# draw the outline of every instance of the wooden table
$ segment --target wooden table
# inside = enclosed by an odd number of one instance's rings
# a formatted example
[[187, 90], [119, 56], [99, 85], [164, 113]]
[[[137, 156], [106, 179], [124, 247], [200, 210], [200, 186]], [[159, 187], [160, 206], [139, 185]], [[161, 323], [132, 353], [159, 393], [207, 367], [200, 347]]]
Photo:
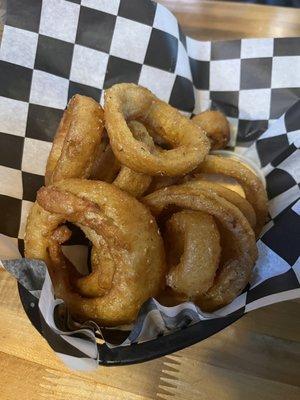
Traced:
[[[274, 305], [251, 313], [223, 331], [205, 341], [172, 355], [140, 365], [112, 368], [100, 368], [95, 372], [86, 374], [72, 372], [66, 369], [31, 325], [22, 308], [17, 294], [16, 283], [5, 271], [0, 270], [0, 400], [39, 400], [44, 398], [51, 400], [136, 400], [161, 398], [172, 400], [238, 400], [242, 398], [246, 400], [295, 400], [300, 398], [300, 329], [299, 302], [293, 301]], [[178, 17], [185, 31], [193, 37], [205, 39], [219, 39], [253, 36], [285, 36], [300, 35], [300, 10], [266, 7], [218, 2], [202, 2], [195, 0], [165, 0], [159, 2], [167, 5]]]
[[177, 17], [186, 34], [197, 39], [206, 40], [238, 39], [248, 37], [279, 37], [300, 36], [300, 9], [249, 4], [243, 4], [234, 2], [220, 1], [178, 0], [158, 0], [158, 2], [169, 8]]

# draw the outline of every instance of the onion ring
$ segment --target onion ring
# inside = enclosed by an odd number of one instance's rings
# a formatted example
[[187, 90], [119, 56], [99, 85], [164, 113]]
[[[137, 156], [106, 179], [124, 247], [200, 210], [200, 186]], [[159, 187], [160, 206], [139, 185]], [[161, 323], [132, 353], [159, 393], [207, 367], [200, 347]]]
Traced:
[[[136, 172], [125, 166], [121, 166], [119, 162], [116, 158], [109, 144], [108, 138], [104, 137], [99, 148], [99, 155], [97, 156], [93, 166], [93, 170], [91, 176], [92, 179], [101, 180], [113, 184], [135, 197], [141, 197], [148, 188], [152, 181], [152, 177], [148, 175]], [[154, 147], [154, 142], [144, 126], [137, 121], [130, 121], [128, 124], [135, 138], [144, 143], [146, 147], [153, 149]]]
[[[152, 181], [152, 176], [142, 173], [136, 172], [126, 166], [122, 166], [119, 173], [113, 183], [113, 184], [135, 197], [139, 197], [143, 195], [148, 188]], [[128, 125], [135, 139], [136, 139], [143, 143], [149, 151], [153, 151], [155, 147], [153, 140], [149, 134], [146, 128], [140, 122], [136, 121], [129, 121]]]
[[[156, 295], [162, 287], [165, 274], [165, 264], [163, 244], [155, 222], [149, 211], [135, 199], [112, 185], [103, 182], [74, 179], [68, 179], [40, 189], [35, 203], [28, 218], [25, 239], [25, 257], [41, 259], [46, 262], [53, 284], [56, 296], [64, 300], [74, 318], [80, 321], [93, 320], [103, 326], [113, 326], [133, 322], [142, 304], [149, 298]], [[66, 220], [78, 225], [93, 243], [92, 265], [93, 273], [87, 276], [80, 275], [72, 264], [63, 256], [60, 245], [68, 235], [61, 233], [61, 226]]]
[[136, 172], [127, 167], [123, 166], [120, 171], [113, 183], [114, 185], [130, 194], [134, 197], [138, 198], [143, 195], [148, 188], [152, 181], [152, 177], [148, 175], [141, 173]]
[[230, 141], [230, 127], [227, 119], [224, 114], [219, 111], [208, 110], [196, 115], [192, 118], [192, 122], [201, 127], [205, 132], [211, 143], [211, 150], [224, 149]]
[[217, 219], [222, 225], [232, 236], [236, 251], [233, 257], [228, 260], [219, 269], [213, 285], [206, 293], [198, 297], [196, 301], [204, 311], [212, 311], [229, 303], [241, 292], [249, 281], [251, 273], [258, 255], [254, 233], [247, 220], [238, 208], [223, 198], [213, 193], [190, 187], [172, 186], [153, 193], [143, 198], [144, 203], [148, 206], [154, 215], [159, 216], [166, 207], [173, 205], [184, 209], [205, 212]]
[[152, 177], [152, 180], [147, 191], [146, 190], [146, 194], [149, 194], [162, 188], [163, 188], [174, 185], [183, 180], [181, 176], [176, 177], [162, 176], [154, 176], [156, 177]]
[[174, 214], [167, 222], [166, 227], [165, 241], [167, 245], [167, 255], [168, 265], [171, 266], [166, 278], [167, 285], [177, 292], [182, 293], [191, 298], [194, 298], [204, 293], [213, 285], [215, 274], [219, 265], [221, 251], [219, 231], [213, 217], [205, 213], [196, 211], [185, 210]]
[[102, 107], [93, 99], [85, 96], [75, 95], [71, 99], [64, 113], [55, 136], [50, 154], [48, 158], [45, 175], [45, 181], [46, 185], [68, 178], [85, 178], [89, 176], [100, 145], [104, 124], [104, 113]]
[[[166, 103], [158, 99], [147, 89], [137, 85], [124, 83], [115, 85], [105, 92], [105, 122], [110, 141], [114, 154], [121, 163], [134, 171], [151, 175], [165, 175], [174, 176], [187, 173], [195, 169], [208, 153], [210, 146], [209, 142], [202, 129], [183, 116], [175, 109]], [[144, 144], [135, 139], [126, 122], [126, 121], [138, 119], [156, 132], [174, 148], [153, 153], [146, 148]]]
[[91, 173], [89, 177], [90, 179], [103, 181], [108, 183], [112, 183], [116, 177], [121, 167], [119, 162], [115, 157], [109, 143], [109, 139], [105, 130], [104, 131], [102, 140], [97, 150], [97, 154], [94, 161], [93, 166]]
[[268, 200], [266, 191], [260, 179], [248, 168], [242, 163], [231, 158], [213, 155], [209, 155], [199, 167], [193, 171], [193, 173], [202, 172], [207, 173], [220, 174], [234, 178], [243, 188], [247, 200], [255, 210], [257, 223], [255, 229], [256, 233], [258, 236], [267, 219], [268, 213]]
[[251, 227], [254, 228], [256, 225], [256, 215], [254, 210], [250, 203], [245, 199], [235, 192], [217, 183], [200, 179], [196, 179], [187, 182], [179, 186], [198, 188], [201, 190], [205, 190], [209, 192], [214, 193], [221, 197], [225, 199], [236, 206], [244, 215], [247, 219]]
[[[197, 174], [192, 174], [193, 178], [198, 180], [203, 180], [215, 183], [235, 192], [241, 196], [241, 197], [245, 198], [245, 194], [243, 189], [240, 185], [234, 178], [220, 174], [196, 173]], [[191, 180], [191, 175], [187, 175], [183, 178], [183, 182], [187, 182]]]

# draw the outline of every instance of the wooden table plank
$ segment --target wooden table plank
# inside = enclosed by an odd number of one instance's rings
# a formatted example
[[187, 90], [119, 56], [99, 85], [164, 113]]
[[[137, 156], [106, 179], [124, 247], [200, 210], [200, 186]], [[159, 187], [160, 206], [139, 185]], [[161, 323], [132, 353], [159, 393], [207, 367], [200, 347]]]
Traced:
[[[154, 399], [158, 392], [165, 395], [175, 393], [175, 399], [181, 399], [182, 391], [185, 391], [185, 399], [192, 399], [203, 390], [203, 370], [209, 370], [211, 376], [204, 386], [209, 400], [214, 400], [215, 389], [210, 388], [213, 380], [218, 382], [220, 392], [224, 383], [233, 385], [232, 391], [238, 385], [254, 385], [259, 389], [264, 388], [269, 394], [273, 383], [277, 381], [279, 394], [286, 389], [292, 398], [299, 388], [300, 353], [299, 332], [300, 334], [299, 303], [295, 302], [280, 303], [249, 314], [230, 327], [205, 341], [170, 356], [139, 365], [113, 368], [102, 368], [90, 373], [71, 372], [58, 360], [46, 342], [32, 327], [20, 304], [14, 279], [5, 272], [0, 271], [0, 337], [0, 364], [5, 366], [0, 369], [2, 381], [5, 385], [5, 400], [14, 400], [17, 393], [29, 393], [31, 383], [24, 380], [16, 385], [18, 392], [12, 392], [8, 389], [16, 378], [11, 372], [16, 363], [22, 370], [22, 376], [33, 375], [37, 386], [30, 400], [38, 399], [49, 394], [50, 399], [67, 399], [72, 395], [75, 400], [80, 393], [81, 399], [94, 398], [92, 393], [107, 395], [119, 400], [122, 392], [131, 399]], [[71, 390], [72, 386], [80, 386], [83, 379], [82, 391], [77, 393]], [[189, 380], [195, 373], [198, 377], [199, 381], [193, 383]], [[185, 385], [191, 385], [191, 391], [187, 391]], [[238, 373], [237, 382], [233, 379]], [[187, 372], [187, 364], [191, 370]]]
[[[281, 328], [283, 335], [277, 336], [273, 336], [273, 331], [271, 328], [266, 334], [261, 332], [266, 328], [258, 324], [260, 310], [243, 317], [240, 321], [224, 330], [221, 334], [215, 335], [198, 346], [202, 350], [196, 353], [192, 347], [184, 350], [184, 356], [190, 359], [194, 359], [206, 364], [213, 365], [219, 368], [230, 369], [234, 371], [290, 385], [300, 386], [299, 376], [300, 362], [300, 345], [299, 341], [300, 323], [299, 318], [296, 318], [295, 324], [288, 324], [288, 329], [293, 330], [295, 335], [298, 331], [298, 340], [289, 340], [281, 336], [286, 336], [286, 330]], [[280, 308], [278, 304], [263, 310], [268, 312], [267, 317], [267, 321], [270, 319], [274, 321], [273, 326], [278, 329], [279, 325], [283, 322], [280, 317]], [[286, 304], [285, 311], [282, 302], [281, 307], [286, 315], [289, 311], [289, 304]], [[256, 324], [252, 329], [249, 329], [249, 321]], [[299, 311], [299, 305], [295, 305], [295, 310]]]
[[[197, 400], [201, 399], [210, 400], [220, 399], [225, 400], [241, 399], [246, 400], [260, 399], [267, 400], [280, 400], [284, 399], [292, 400], [296, 400], [300, 398], [300, 388], [298, 387], [286, 384], [245, 373], [224, 368], [217, 367], [213, 365], [203, 363], [198, 360], [182, 357], [177, 371], [168, 371], [168, 377], [162, 379], [161, 389], [165, 389], [164, 383], [176, 382], [175, 387], [167, 387], [167, 393], [158, 394], [159, 398], [170, 400], [174, 399], [179, 400]], [[179, 356], [175, 355], [166, 357], [172, 361], [178, 360]]]
[[296, 9], [284, 7], [275, 7], [253, 4], [242, 4], [234, 2], [214, 1], [184, 0], [158, 0], [158, 2], [168, 7], [176, 16], [186, 34], [194, 38], [205, 40], [211, 40], [234, 39], [250, 37], [277, 37], [300, 36], [300, 9]]
[[[0, 354], [6, 355], [11, 359], [17, 359], [24, 367], [24, 373], [28, 372], [37, 365], [45, 371], [57, 371], [63, 375], [67, 374], [71, 375], [77, 379], [86, 379], [99, 385], [111, 386], [112, 388], [129, 392], [134, 396], [144, 396], [146, 398], [154, 398], [160, 380], [161, 372], [163, 365], [163, 359], [156, 360], [140, 365], [134, 365], [126, 367], [110, 368], [103, 367], [93, 372], [88, 373], [70, 372], [59, 360], [46, 342], [32, 326], [25, 313], [19, 300], [16, 282], [6, 271], [0, 269], [0, 318], [1, 322], [0, 329]], [[2, 375], [8, 380], [10, 369], [0, 370]], [[8, 400], [17, 398], [12, 393]]]
[[[131, 391], [127, 392], [125, 387], [118, 388], [110, 383], [109, 385], [90, 378], [88, 375], [80, 374], [75, 374], [66, 370], [55, 369], [51, 367], [45, 367], [40, 364], [32, 362], [0, 352], [1, 395], [1, 400], [21, 399], [26, 400], [39, 400], [44, 398], [54, 400], [122, 400], [126, 399], [139, 400], [149, 400], [152, 398], [142, 394], [135, 394]], [[129, 374], [126, 379], [130, 379]]]

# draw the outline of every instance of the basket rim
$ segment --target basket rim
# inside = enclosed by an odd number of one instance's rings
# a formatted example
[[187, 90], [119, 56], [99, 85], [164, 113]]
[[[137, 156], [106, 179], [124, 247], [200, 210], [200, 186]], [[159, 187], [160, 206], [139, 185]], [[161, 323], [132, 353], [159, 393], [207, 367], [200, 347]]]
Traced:
[[[140, 363], [148, 361], [168, 355], [202, 341], [217, 333], [241, 318], [244, 314], [244, 309], [242, 308], [226, 316], [215, 319], [203, 320], [195, 323], [182, 329], [164, 336], [160, 336], [155, 339], [141, 343], [134, 343], [130, 345], [111, 348], [104, 344], [97, 344], [99, 355], [98, 364], [104, 366], [121, 366]], [[35, 329], [43, 336], [43, 329], [40, 319], [40, 315], [38, 307], [38, 299], [29, 292], [18, 282], [18, 287], [19, 295], [23, 309]]]

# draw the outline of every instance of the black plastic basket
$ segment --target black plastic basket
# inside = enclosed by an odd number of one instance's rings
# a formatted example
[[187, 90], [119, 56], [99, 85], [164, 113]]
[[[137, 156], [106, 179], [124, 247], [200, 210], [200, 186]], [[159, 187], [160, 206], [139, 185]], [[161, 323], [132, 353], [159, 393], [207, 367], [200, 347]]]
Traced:
[[[117, 366], [126, 365], [144, 362], [170, 354], [201, 341], [213, 335], [234, 322], [244, 315], [242, 310], [228, 316], [212, 320], [207, 320], [199, 322], [180, 330], [166, 336], [161, 336], [149, 341], [138, 344], [132, 344], [128, 346], [122, 346], [113, 348], [109, 348], [106, 344], [98, 344], [99, 358], [99, 365], [110, 366]], [[41, 320], [38, 305], [38, 299], [31, 295], [20, 283], [18, 286], [20, 298], [25, 312], [33, 325], [42, 336], [43, 334], [43, 324]], [[51, 342], [48, 337], [48, 342], [51, 347]]]

